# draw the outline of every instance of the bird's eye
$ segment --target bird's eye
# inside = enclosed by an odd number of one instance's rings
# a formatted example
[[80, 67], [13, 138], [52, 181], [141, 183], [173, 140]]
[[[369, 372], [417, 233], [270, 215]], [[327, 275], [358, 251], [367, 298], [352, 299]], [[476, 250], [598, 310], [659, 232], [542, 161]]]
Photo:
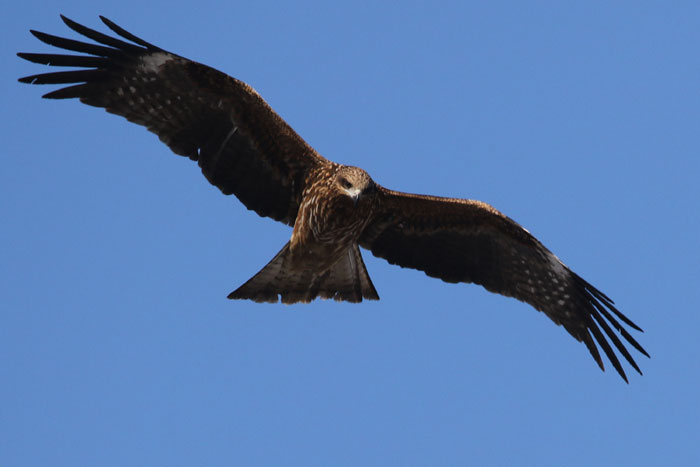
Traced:
[[348, 189], [352, 187], [352, 183], [347, 180], [348, 179], [342, 178], [341, 177], [340, 182], [341, 186], [346, 189]]

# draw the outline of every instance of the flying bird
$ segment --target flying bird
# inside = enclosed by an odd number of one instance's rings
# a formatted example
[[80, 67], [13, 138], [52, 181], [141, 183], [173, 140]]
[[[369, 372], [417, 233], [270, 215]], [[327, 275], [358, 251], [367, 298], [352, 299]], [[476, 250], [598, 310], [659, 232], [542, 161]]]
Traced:
[[19, 57], [35, 63], [77, 69], [33, 75], [18, 79], [23, 83], [68, 85], [42, 96], [51, 99], [77, 98], [83, 103], [120, 115], [156, 134], [174, 153], [197, 162], [207, 180], [227, 195], [233, 194], [250, 210], [293, 227], [290, 240], [265, 267], [227, 297], [234, 299], [248, 299], [260, 302], [306, 303], [318, 297], [353, 302], [380, 299], [364, 265], [359, 246], [392, 264], [424, 271], [427, 275], [452, 283], [475, 283], [492, 292], [522, 300], [542, 312], [584, 344], [602, 370], [604, 366], [596, 341], [624, 381], [628, 380], [612, 345], [637, 372], [642, 373], [617, 333], [643, 355], [650, 356], [621, 324], [643, 331], [616, 308], [612, 300], [571, 270], [524, 228], [489, 205], [480, 201], [401, 193], [380, 186], [361, 168], [334, 163], [314, 151], [249, 85], [212, 68], [167, 51], [138, 38], [104, 17], [99, 18], [122, 39], [93, 30], [61, 16], [67, 27], [94, 41], [89, 43], [60, 37], [32, 30], [32, 34], [44, 43], [81, 54], [18, 53]]

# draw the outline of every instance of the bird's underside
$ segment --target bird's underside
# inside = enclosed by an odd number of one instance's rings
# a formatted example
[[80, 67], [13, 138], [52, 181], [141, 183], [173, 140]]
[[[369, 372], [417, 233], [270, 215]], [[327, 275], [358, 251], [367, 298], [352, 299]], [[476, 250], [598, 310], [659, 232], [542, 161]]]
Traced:
[[618, 310], [612, 300], [568, 268], [540, 242], [519, 225], [484, 202], [401, 193], [380, 186], [362, 169], [336, 164], [317, 154], [249, 85], [209, 67], [171, 53], [138, 38], [105, 18], [100, 19], [122, 39], [101, 33], [61, 17], [70, 28], [95, 42], [84, 42], [31, 31], [41, 42], [79, 54], [19, 53], [20, 57], [35, 63], [72, 69], [28, 76], [19, 80], [24, 83], [66, 85], [43, 96], [52, 99], [78, 98], [82, 103], [103, 108], [149, 129], [175, 153], [197, 162], [207, 180], [227, 195], [233, 194], [249, 209], [293, 227], [291, 239], [262, 270], [231, 294], [228, 298], [284, 303], [307, 302], [319, 297], [354, 302], [379, 298], [363, 263], [359, 246], [392, 264], [424, 271], [427, 275], [453, 283], [474, 283], [494, 292], [529, 303], [584, 344], [600, 367], [604, 368], [596, 341], [623, 379], [627, 379], [613, 346], [638, 373], [642, 373], [619, 336], [645, 356], [649, 355], [624, 327], [642, 330]]

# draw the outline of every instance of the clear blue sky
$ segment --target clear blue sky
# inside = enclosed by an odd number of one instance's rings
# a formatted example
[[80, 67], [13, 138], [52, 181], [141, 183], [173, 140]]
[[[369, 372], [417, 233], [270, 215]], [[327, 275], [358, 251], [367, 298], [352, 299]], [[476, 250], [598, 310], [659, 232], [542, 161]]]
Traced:
[[[696, 2], [401, 2], [401, 6], [371, 2], [195, 2], [190, 7], [127, 0], [111, 8], [73, 0], [11, 2], [0, 17], [1, 78], [0, 271], [0, 466], [458, 465], [700, 465], [700, 285], [700, 187], [700, 4]], [[366, 168], [378, 183], [399, 190], [479, 199], [491, 203], [530, 230], [569, 266], [606, 293], [647, 332], [637, 336], [653, 358], [638, 357], [644, 376], [629, 371], [629, 386], [610, 369], [602, 374], [584, 347], [529, 306], [470, 285], [450, 285], [363, 255], [382, 301], [355, 305], [323, 301], [297, 307], [228, 301], [225, 296], [259, 270], [287, 240], [291, 229], [246, 211], [234, 197], [224, 197], [202, 177], [195, 164], [175, 156], [145, 129], [77, 102], [40, 100], [49, 89], [18, 84], [15, 79], [44, 69], [16, 58], [15, 52], [50, 51], [27, 32], [29, 28], [72, 37], [58, 13], [99, 29], [99, 13], [158, 46], [218, 68], [251, 84], [314, 147], [329, 159]]]

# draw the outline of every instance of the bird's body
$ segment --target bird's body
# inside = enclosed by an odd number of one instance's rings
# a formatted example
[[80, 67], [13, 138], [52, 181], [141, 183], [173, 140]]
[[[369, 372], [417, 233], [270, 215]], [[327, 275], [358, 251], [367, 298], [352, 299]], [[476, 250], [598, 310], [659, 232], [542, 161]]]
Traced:
[[401, 193], [381, 187], [361, 168], [336, 164], [316, 153], [249, 85], [209, 67], [160, 49], [102, 18], [108, 27], [129, 42], [100, 33], [64, 18], [69, 27], [99, 44], [81, 42], [32, 31], [37, 38], [51, 45], [83, 54], [75, 55], [19, 53], [20, 58], [47, 65], [77, 67], [77, 70], [33, 75], [19, 80], [31, 84], [72, 84], [44, 95], [54, 99], [79, 98], [83, 103], [103, 108], [151, 130], [175, 153], [197, 161], [206, 179], [225, 194], [233, 194], [249, 209], [293, 227], [291, 239], [262, 270], [228, 296], [232, 298], [284, 303], [307, 302], [319, 297], [354, 302], [379, 298], [366, 270], [359, 248], [363, 247], [392, 264], [424, 271], [428, 275], [449, 282], [476, 283], [488, 290], [527, 302], [584, 343], [600, 367], [604, 368], [596, 340], [623, 379], [627, 379], [610, 342], [638, 372], [642, 373], [614, 330], [641, 353], [648, 355], [617, 319], [636, 330], [640, 328], [616, 309], [611, 299], [573, 272], [525, 229], [489, 205], [478, 201]]
[[229, 294], [229, 298], [250, 299], [255, 301], [276, 302], [279, 296], [283, 303], [308, 302], [318, 297], [354, 302], [379, 298], [366, 270], [358, 246], [358, 241], [371, 217], [378, 200], [374, 182], [363, 169], [331, 163], [310, 172], [306, 180], [290, 240], [267, 266], [237, 290]]
[[362, 169], [334, 164], [312, 172], [304, 190], [290, 241], [290, 252], [295, 261], [313, 261], [322, 270], [331, 266], [350, 247], [357, 244], [359, 238], [367, 223], [369, 222], [375, 206], [376, 197], [369, 194], [362, 194], [363, 188], [359, 188], [356, 194], [348, 194], [347, 188], [342, 186], [343, 183], [350, 183], [347, 178], [356, 177], [359, 183], [364, 179], [372, 183], [370, 178]]

